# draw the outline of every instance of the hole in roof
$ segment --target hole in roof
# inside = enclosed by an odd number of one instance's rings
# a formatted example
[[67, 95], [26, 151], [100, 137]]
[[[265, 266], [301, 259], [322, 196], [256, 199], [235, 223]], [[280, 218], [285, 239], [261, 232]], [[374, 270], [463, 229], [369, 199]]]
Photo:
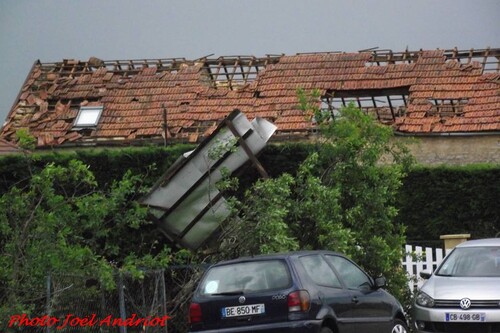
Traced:
[[381, 89], [349, 90], [339, 91], [330, 91], [321, 97], [321, 109], [322, 113], [329, 113], [330, 117], [334, 119], [340, 115], [339, 110], [343, 107], [345, 107], [352, 103], [366, 113], [373, 115], [382, 123], [391, 123], [395, 121], [397, 117], [405, 116], [409, 100], [409, 87], [399, 87], [401, 88]]
[[206, 59], [204, 67], [211, 81], [214, 88], [227, 88], [231, 90], [237, 90], [255, 81], [257, 78], [260, 72], [270, 65], [278, 62], [281, 56], [269, 56], [262, 58], [256, 58], [252, 56], [239, 56], [235, 57], [220, 57], [216, 59]]
[[190, 102], [184, 101], [185, 102], [180, 102], [179, 104], [179, 108], [180, 112], [186, 112], [188, 111]]
[[468, 103], [468, 99], [431, 99], [427, 100], [433, 105], [430, 110], [426, 112], [426, 117], [434, 116], [438, 116], [442, 118], [449, 117], [462, 117], [464, 112], [464, 106]]
[[500, 58], [498, 55], [498, 51], [496, 52], [487, 49], [485, 50], [473, 50], [462, 51], [456, 51], [456, 50], [444, 54], [448, 62], [454, 61], [459, 63], [465, 65], [476, 63], [482, 67], [483, 73], [491, 73], [500, 71]]
[[407, 52], [409, 51], [401, 52], [393, 52], [390, 50], [376, 50], [378, 51], [373, 51], [371, 56], [369, 60], [365, 63], [365, 67], [380, 66], [385, 66], [399, 64], [410, 64], [416, 61], [418, 57], [418, 52]]

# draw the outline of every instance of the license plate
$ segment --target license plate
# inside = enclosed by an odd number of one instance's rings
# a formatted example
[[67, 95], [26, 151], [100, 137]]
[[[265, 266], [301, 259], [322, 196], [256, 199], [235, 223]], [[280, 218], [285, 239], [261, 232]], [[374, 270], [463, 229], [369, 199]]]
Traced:
[[485, 320], [485, 313], [472, 313], [466, 312], [468, 313], [445, 313], [445, 321], [450, 322], [484, 322]]
[[263, 304], [255, 304], [251, 305], [245, 305], [229, 307], [225, 307], [221, 309], [221, 313], [223, 318], [235, 317], [242, 316], [255, 315], [264, 314], [265, 312], [265, 305]]

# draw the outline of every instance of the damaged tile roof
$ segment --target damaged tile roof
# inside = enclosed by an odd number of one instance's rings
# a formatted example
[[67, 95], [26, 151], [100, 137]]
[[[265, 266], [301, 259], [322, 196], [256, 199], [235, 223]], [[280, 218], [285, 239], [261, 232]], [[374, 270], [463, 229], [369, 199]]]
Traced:
[[[428, 135], [444, 133], [500, 132], [500, 49], [487, 48], [480, 50], [425, 50], [399, 52], [372, 50], [355, 53], [317, 53], [290, 55], [269, 55], [265, 57], [237, 56], [189, 60], [178, 58], [149, 60], [105, 61], [92, 57], [87, 61], [69, 60], [53, 63], [35, 62], [25, 82], [0, 134], [5, 139], [13, 141], [16, 130], [26, 128], [37, 138], [39, 147], [67, 145], [129, 143], [159, 140], [170, 142], [199, 142], [213, 131], [221, 120], [237, 107], [250, 119], [259, 116], [267, 119], [278, 125], [277, 138], [288, 139], [311, 135], [317, 125], [298, 108], [297, 87], [307, 90], [319, 89], [322, 97], [317, 104], [335, 117], [335, 109], [351, 101], [398, 132], [413, 135]], [[81, 109], [91, 113], [78, 115]], [[80, 123], [77, 118], [92, 121]]]
[[16, 145], [1, 138], [0, 139], [0, 156], [3, 155], [14, 153], [18, 153], [22, 151], [16, 146]]

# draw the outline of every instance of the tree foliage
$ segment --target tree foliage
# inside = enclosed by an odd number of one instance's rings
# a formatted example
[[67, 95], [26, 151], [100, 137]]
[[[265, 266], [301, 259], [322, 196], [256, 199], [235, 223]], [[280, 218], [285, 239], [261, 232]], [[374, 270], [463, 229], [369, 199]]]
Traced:
[[398, 191], [402, 185], [402, 181], [414, 161], [406, 148], [392, 140], [392, 128], [381, 125], [372, 118], [351, 104], [340, 111], [340, 117], [329, 122], [323, 127], [323, 140], [320, 147], [320, 173], [323, 184], [335, 189], [339, 195], [338, 199], [340, 214], [335, 222], [340, 224], [346, 232], [350, 232], [350, 237], [346, 237], [347, 242], [339, 244], [333, 240], [337, 232], [334, 228], [330, 228], [328, 223], [322, 228], [321, 244], [326, 247], [336, 249], [346, 253], [358, 262], [370, 273], [374, 275], [384, 274], [395, 283], [395, 289], [403, 287], [404, 278], [400, 263], [403, 246], [405, 242], [405, 231], [403, 225], [395, 223], [395, 218], [398, 212], [396, 207]]
[[26, 312], [30, 313], [36, 304], [43, 302], [43, 298], [45, 279], [48, 273], [71, 274], [100, 277], [103, 285], [113, 289], [113, 269], [117, 268], [126, 269], [140, 276], [140, 267], [145, 264], [149, 267], [164, 267], [170, 259], [170, 248], [158, 244], [158, 237], [151, 232], [155, 229], [146, 219], [146, 209], [139, 206], [135, 200], [142, 192], [142, 178], [128, 173], [119, 181], [115, 181], [108, 192], [102, 192], [89, 168], [80, 161], [73, 160], [66, 166], [48, 164], [41, 172], [33, 174], [26, 188], [13, 187], [0, 198], [0, 293], [3, 297], [0, 304], [0, 316], [5, 319], [7, 314]]
[[298, 96], [300, 107], [309, 120], [317, 122], [322, 130], [315, 149], [292, 176], [286, 172], [277, 178], [259, 180], [245, 195], [242, 200], [236, 202], [235, 217], [226, 225], [220, 241], [223, 258], [243, 255], [302, 249], [328, 249], [345, 253], [361, 265], [373, 276], [386, 275], [395, 294], [400, 295], [406, 284], [406, 277], [401, 268], [400, 262], [405, 238], [404, 227], [394, 222], [397, 214], [396, 198], [403, 179], [414, 161], [405, 146], [400, 146], [392, 140], [392, 130], [379, 124], [371, 117], [352, 105], [343, 108], [336, 118], [319, 108], [319, 91], [308, 93], [299, 89]]

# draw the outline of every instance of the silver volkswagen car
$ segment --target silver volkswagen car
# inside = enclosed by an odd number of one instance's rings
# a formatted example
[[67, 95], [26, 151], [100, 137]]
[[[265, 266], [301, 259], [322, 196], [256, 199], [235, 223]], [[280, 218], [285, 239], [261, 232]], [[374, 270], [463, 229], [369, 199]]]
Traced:
[[413, 313], [414, 322], [417, 332], [423, 333], [432, 332], [448, 332], [459, 333], [463, 332], [494, 333], [500, 332], [500, 238], [468, 241], [458, 245], [445, 259], [433, 274], [429, 272], [421, 274], [423, 278], [428, 279], [416, 295]]

